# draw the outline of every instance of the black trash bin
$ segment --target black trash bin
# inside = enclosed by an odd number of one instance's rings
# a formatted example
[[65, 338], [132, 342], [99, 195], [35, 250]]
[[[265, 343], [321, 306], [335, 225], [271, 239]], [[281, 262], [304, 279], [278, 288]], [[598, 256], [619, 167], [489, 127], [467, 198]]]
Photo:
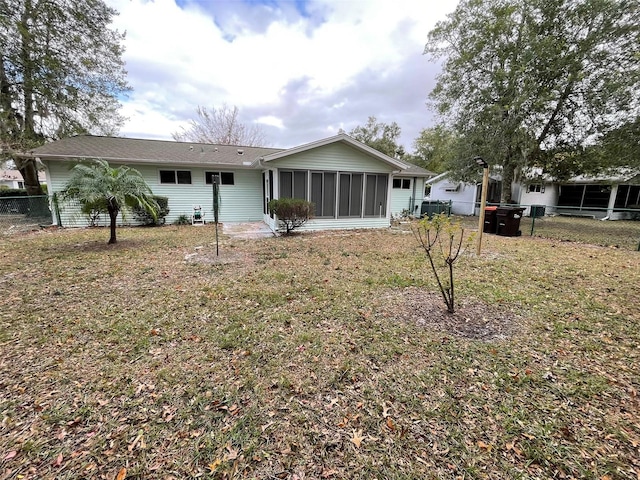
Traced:
[[484, 223], [483, 230], [484, 233], [491, 233], [495, 234], [497, 227], [497, 206], [486, 206], [485, 209]]
[[512, 237], [521, 235], [521, 231], [519, 229], [521, 217], [525, 209], [520, 207], [498, 207], [496, 211], [497, 219], [497, 224], [496, 233], [499, 235]]

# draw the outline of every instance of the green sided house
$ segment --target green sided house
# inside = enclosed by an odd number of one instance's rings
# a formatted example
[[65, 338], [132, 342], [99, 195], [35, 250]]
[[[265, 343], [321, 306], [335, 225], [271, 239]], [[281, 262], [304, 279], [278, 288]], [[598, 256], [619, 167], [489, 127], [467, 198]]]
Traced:
[[[70, 137], [36, 148], [30, 154], [44, 163], [50, 194], [61, 191], [70, 176], [70, 168], [79, 161], [98, 158], [108, 161], [112, 166], [125, 165], [138, 169], [155, 194], [168, 197], [170, 213], [165, 221], [170, 223], [182, 215], [191, 216], [195, 206], [201, 206], [207, 220], [213, 220], [213, 177], [219, 175], [220, 193], [220, 222], [264, 222], [275, 232], [279, 222], [268, 212], [267, 205], [270, 199], [289, 197], [307, 199], [315, 204], [315, 217], [302, 228], [309, 230], [388, 227], [393, 216], [405, 213], [418, 213], [423, 196], [425, 180], [434, 174], [418, 167], [387, 156], [344, 134], [335, 136], [289, 149], [246, 147], [85, 135]], [[62, 210], [61, 221], [64, 226], [86, 226], [88, 221], [76, 209], [67, 207]]]

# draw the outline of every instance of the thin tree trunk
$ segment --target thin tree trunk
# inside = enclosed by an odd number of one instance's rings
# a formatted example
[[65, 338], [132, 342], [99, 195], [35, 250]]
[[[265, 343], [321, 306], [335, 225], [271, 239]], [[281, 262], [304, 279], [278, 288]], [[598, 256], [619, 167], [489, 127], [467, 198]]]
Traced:
[[455, 309], [454, 300], [455, 302], [454, 295], [454, 285], [453, 266], [453, 262], [446, 262], [448, 263], [449, 273], [449, 283], [450, 281], [449, 298], [448, 309], [449, 313], [454, 313]]
[[116, 232], [116, 223], [118, 212], [118, 210], [114, 209], [111, 207], [109, 207], [108, 211], [110, 219], [110, 238], [108, 244], [113, 244], [117, 243]]

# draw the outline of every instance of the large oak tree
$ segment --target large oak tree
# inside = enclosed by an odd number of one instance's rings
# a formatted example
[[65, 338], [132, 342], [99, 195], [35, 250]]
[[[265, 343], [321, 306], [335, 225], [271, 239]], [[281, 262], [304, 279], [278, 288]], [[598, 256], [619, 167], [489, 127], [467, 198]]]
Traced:
[[122, 55], [123, 51], [122, 42], [124, 35], [109, 27], [116, 12], [101, 0], [3, 0], [0, 5], [0, 152], [3, 159], [13, 159], [24, 178], [27, 191], [32, 195], [43, 194], [38, 181], [35, 160], [21, 155], [30, 149], [51, 140], [78, 133], [115, 134], [124, 119], [118, 114], [118, 96], [128, 90]]
[[[442, 72], [430, 97], [443, 119], [463, 140], [458, 145], [456, 172], [463, 177], [473, 155], [480, 155], [490, 162], [501, 166], [503, 175], [503, 201], [511, 202], [511, 183], [525, 167], [545, 163], [549, 158], [548, 152], [576, 151], [598, 141], [609, 132], [636, 118], [640, 102], [640, 2], [635, 0], [462, 0], [456, 10], [430, 32], [424, 52], [443, 60]], [[554, 155], [554, 159], [570, 157]]]

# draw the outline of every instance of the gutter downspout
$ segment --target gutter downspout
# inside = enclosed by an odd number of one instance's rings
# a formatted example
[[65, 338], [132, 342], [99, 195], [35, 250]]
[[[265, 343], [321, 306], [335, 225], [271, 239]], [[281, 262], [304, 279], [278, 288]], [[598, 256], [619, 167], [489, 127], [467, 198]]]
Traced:
[[413, 177], [413, 185], [412, 198], [411, 215], [415, 217], [415, 212], [417, 208], [416, 195], [416, 191], [417, 177]]

